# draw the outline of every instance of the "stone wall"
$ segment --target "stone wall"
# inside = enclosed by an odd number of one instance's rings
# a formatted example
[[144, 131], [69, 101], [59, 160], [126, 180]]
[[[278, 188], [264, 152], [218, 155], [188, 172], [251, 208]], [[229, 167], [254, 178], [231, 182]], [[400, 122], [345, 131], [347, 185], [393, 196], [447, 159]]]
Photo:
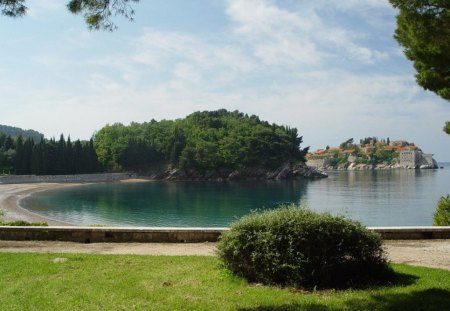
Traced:
[[[118, 242], [171, 243], [216, 242], [224, 231], [228, 230], [228, 228], [139, 228], [75, 227], [22, 227], [0, 226], [0, 240], [17, 240], [15, 241], [36, 240], [69, 241], [84, 243], [111, 242]], [[450, 227], [370, 227], [369, 229], [379, 233], [383, 239], [390, 240], [440, 239], [450, 239]]]
[[18, 241], [37, 240], [68, 241], [84, 243], [113, 242], [147, 242], [170, 243], [216, 242], [221, 234], [226, 228], [134, 228], [80, 227], [26, 227], [0, 226], [0, 240], [14, 240]]

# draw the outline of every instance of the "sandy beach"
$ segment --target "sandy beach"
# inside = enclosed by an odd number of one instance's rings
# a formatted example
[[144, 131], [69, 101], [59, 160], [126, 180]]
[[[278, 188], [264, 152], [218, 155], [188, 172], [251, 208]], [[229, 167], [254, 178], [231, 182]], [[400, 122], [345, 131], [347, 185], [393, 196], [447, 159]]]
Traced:
[[25, 183], [23, 184], [0, 184], [0, 208], [4, 213], [3, 219], [7, 221], [24, 220], [30, 222], [46, 222], [50, 225], [65, 226], [70, 226], [71, 224], [49, 219], [46, 218], [31, 212], [19, 206], [18, 201], [23, 198], [31, 194], [36, 192], [80, 185], [80, 183]]
[[8, 182], [2, 183], [0, 180], [0, 209], [5, 214], [3, 218], [6, 221], [24, 220], [30, 222], [46, 222], [51, 226], [65, 226], [76, 225], [46, 218], [37, 214], [31, 212], [21, 207], [18, 203], [21, 199], [33, 193], [42, 191], [69, 187], [102, 182], [112, 182], [135, 183], [150, 182], [150, 179], [136, 178], [131, 178], [126, 174], [99, 174], [55, 176], [14, 176], [8, 177], [16, 182]]

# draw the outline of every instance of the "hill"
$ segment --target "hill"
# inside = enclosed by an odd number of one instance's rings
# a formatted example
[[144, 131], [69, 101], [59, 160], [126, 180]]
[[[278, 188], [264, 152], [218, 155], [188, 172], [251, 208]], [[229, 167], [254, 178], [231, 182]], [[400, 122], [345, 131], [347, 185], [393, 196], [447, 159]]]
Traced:
[[0, 125], [0, 134], [2, 133], [6, 135], [6, 136], [17, 137], [21, 136], [25, 139], [30, 138], [34, 140], [35, 142], [39, 142], [44, 136], [43, 134], [37, 131], [29, 129], [30, 130], [26, 130], [16, 127], [15, 127], [4, 125]]
[[304, 163], [308, 148], [301, 149], [302, 137], [298, 135], [297, 129], [270, 123], [260, 120], [258, 116], [244, 114], [238, 111], [230, 112], [224, 109], [215, 111], [194, 112], [183, 119], [157, 121], [153, 120], [143, 123], [132, 123], [127, 126], [120, 124], [107, 125], [97, 132], [94, 137], [94, 145], [100, 161], [107, 169], [116, 171], [127, 170], [142, 172], [148, 171], [155, 163], [163, 163], [175, 169], [194, 170], [200, 172], [249, 168], [275, 169], [288, 162], [295, 163]]

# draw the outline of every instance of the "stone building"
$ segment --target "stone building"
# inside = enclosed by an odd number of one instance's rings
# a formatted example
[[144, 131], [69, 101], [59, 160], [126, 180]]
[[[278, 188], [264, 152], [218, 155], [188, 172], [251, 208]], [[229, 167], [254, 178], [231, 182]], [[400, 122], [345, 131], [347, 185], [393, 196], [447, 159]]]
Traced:
[[407, 149], [399, 151], [399, 165], [403, 167], [418, 168], [437, 168], [437, 163], [433, 158], [433, 154], [427, 154], [423, 153], [420, 149]]

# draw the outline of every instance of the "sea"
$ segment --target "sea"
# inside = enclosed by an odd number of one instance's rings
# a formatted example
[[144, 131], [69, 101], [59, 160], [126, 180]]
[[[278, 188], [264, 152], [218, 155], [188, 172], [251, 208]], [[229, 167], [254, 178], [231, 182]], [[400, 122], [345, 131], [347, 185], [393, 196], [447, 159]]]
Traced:
[[367, 171], [328, 171], [329, 178], [312, 180], [278, 181], [177, 182], [155, 181], [140, 183], [104, 183], [78, 186], [35, 193], [21, 200], [21, 206], [33, 212], [48, 218], [73, 224], [93, 226], [98, 225], [136, 227], [226, 227], [241, 217], [251, 212], [277, 208], [286, 204], [300, 205], [313, 210], [344, 216], [361, 222], [367, 226], [432, 226], [433, 215], [440, 197], [450, 194], [450, 163], [439, 163], [441, 169], [429, 170], [400, 169]]

